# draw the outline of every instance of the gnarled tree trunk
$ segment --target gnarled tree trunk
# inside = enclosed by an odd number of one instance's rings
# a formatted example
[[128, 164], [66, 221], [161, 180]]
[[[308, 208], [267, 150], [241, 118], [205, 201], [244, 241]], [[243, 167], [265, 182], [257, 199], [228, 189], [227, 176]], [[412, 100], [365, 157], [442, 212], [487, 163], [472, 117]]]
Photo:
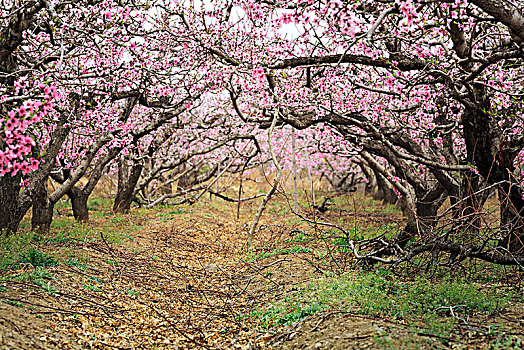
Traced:
[[490, 112], [492, 111], [488, 95], [484, 86], [476, 84], [473, 88], [474, 103], [469, 104], [463, 117], [464, 135], [469, 160], [477, 167], [478, 171], [486, 180], [488, 184], [498, 184], [499, 197], [501, 216], [501, 226], [502, 238], [498, 244], [513, 253], [524, 254], [524, 202], [520, 186], [514, 182], [513, 173], [515, 169], [513, 160], [521, 147], [515, 139], [515, 146], [512, 139], [504, 137], [498, 122]]
[[88, 204], [87, 206], [89, 196], [80, 189], [76, 187], [72, 187], [66, 194], [70, 198], [72, 205], [72, 209], [75, 220], [80, 221], [88, 221], [89, 217]]
[[5, 232], [9, 234], [16, 232], [18, 228], [20, 220], [18, 213], [18, 203], [21, 187], [20, 185], [21, 179], [20, 175], [11, 176], [7, 174], [0, 178], [0, 232]]
[[114, 202], [113, 209], [114, 213], [124, 213], [129, 211], [134, 198], [133, 196], [134, 190], [137, 184], [142, 172], [143, 166], [142, 164], [134, 164], [130, 167], [126, 164], [124, 159], [119, 162], [118, 179], [118, 183], [117, 194]]
[[382, 201], [388, 204], [393, 204], [397, 203], [398, 199], [398, 195], [394, 191], [393, 189], [385, 179], [384, 176], [376, 171], [374, 171], [376, 181], [377, 185], [377, 190], [373, 196], [373, 200]]
[[39, 233], [48, 233], [52, 222], [54, 205], [49, 199], [48, 192], [47, 183], [47, 179], [38, 184], [36, 188], [32, 197], [33, 206], [32, 207], [32, 216], [31, 225], [33, 230]]

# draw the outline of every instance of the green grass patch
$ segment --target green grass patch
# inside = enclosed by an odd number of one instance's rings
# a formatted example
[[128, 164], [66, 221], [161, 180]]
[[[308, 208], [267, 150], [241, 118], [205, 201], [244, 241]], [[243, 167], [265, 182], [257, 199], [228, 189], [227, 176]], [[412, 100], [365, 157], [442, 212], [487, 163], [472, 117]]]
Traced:
[[26, 232], [24, 233], [8, 235], [0, 233], [0, 271], [9, 269], [12, 265], [16, 263], [20, 256], [20, 252], [26, 251], [29, 245], [33, 239], [34, 233], [32, 232]]
[[54, 266], [58, 265], [58, 261], [54, 257], [35, 249], [31, 246], [27, 251], [21, 254], [17, 260], [17, 261], [13, 267], [13, 269], [17, 269], [24, 264], [30, 264], [35, 267], [47, 267]]
[[42, 289], [47, 292], [52, 294], [57, 292], [56, 288], [48, 282], [53, 279], [53, 275], [47, 270], [43, 267], [40, 266], [35, 269], [31, 271], [25, 271], [20, 273], [13, 276], [8, 276], [7, 278], [17, 281], [26, 281], [31, 282], [37, 285]]
[[247, 319], [257, 319], [259, 322], [259, 328], [266, 329], [281, 325], [285, 326], [289, 326], [307, 317], [325, 309], [327, 305], [322, 305], [318, 303], [300, 303], [298, 302], [294, 303], [287, 299], [286, 302], [280, 302], [265, 309], [255, 309], [249, 313], [239, 317], [240, 320]]
[[389, 270], [382, 269], [377, 273], [368, 274], [360, 277], [348, 274], [337, 277], [323, 278], [303, 286], [297, 291], [286, 294], [283, 299], [272, 303], [264, 309], [255, 310], [244, 316], [259, 319], [262, 328], [280, 325], [288, 325], [316, 312], [326, 309], [338, 309], [370, 316], [401, 320], [420, 325], [419, 329], [439, 336], [449, 333], [463, 319], [467, 319], [474, 314], [490, 315], [503, 309], [510, 297], [503, 290], [480, 288], [474, 284], [463, 281], [450, 281], [430, 282], [424, 278], [413, 281], [403, 281], [389, 274]]

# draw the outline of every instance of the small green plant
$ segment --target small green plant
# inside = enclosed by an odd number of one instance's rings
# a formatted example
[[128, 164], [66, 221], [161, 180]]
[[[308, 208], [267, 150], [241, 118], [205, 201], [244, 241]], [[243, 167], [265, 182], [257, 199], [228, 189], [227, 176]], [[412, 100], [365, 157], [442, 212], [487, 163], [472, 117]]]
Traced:
[[99, 211], [102, 209], [107, 208], [111, 208], [112, 203], [110, 198], [106, 198], [96, 197], [98, 198], [93, 198], [88, 200], [88, 210], [91, 211]]
[[506, 335], [502, 334], [495, 339], [490, 342], [489, 350], [490, 349], [495, 349], [493, 350], [504, 349], [520, 349], [524, 348], [524, 339], [521, 337], [514, 335]]
[[45, 239], [44, 242], [46, 244], [54, 243], [58, 244], [62, 244], [69, 243], [75, 241], [70, 237], [69, 237], [68, 233], [63, 231], [58, 231], [55, 237]]
[[123, 237], [129, 239], [131, 241], [135, 241], [135, 239], [129, 235], [127, 234], [121, 234], [117, 237]]
[[289, 312], [285, 314], [277, 320], [277, 324], [281, 324], [285, 326], [288, 326], [303, 319], [308, 316], [312, 315], [326, 308], [327, 307], [316, 302], [312, 304], [305, 307], [298, 305], [293, 309]]
[[35, 267], [47, 267], [54, 266], [58, 265], [58, 261], [54, 257], [35, 249], [31, 246], [27, 251], [21, 254], [12, 269], [16, 269], [25, 264], [30, 264]]
[[328, 308], [335, 308], [372, 316], [400, 319], [408, 321], [418, 320], [424, 331], [439, 336], [443, 336], [451, 331], [458, 323], [475, 313], [489, 315], [502, 309], [509, 298], [508, 294], [496, 290], [480, 289], [475, 285], [461, 281], [452, 281], [430, 282], [424, 279], [412, 281], [403, 281], [394, 276], [390, 270], [383, 268], [374, 273], [370, 273], [364, 276], [344, 275], [321, 279], [304, 286], [298, 290], [284, 296], [283, 300], [273, 303], [263, 312], [259, 310], [249, 315], [260, 320], [263, 327], [270, 327], [282, 324], [288, 325], [316, 312]]
[[104, 260], [105, 262], [112, 266], [118, 266], [120, 264], [117, 260], [105, 259]]
[[257, 319], [261, 328], [266, 329], [280, 325], [289, 326], [296, 322], [300, 321], [307, 317], [325, 309], [327, 307], [315, 301], [311, 303], [304, 301], [292, 303], [288, 298], [286, 300], [270, 304], [268, 308], [264, 311], [260, 309], [256, 308], [249, 313], [239, 317], [240, 319], [244, 319], [248, 318]]
[[31, 271], [25, 271], [14, 276], [9, 278], [14, 280], [23, 281], [29, 281], [37, 285], [45, 291], [52, 294], [57, 292], [56, 288], [49, 283], [49, 280], [54, 279], [51, 273], [43, 267], [39, 266], [37, 268]]
[[24, 306], [24, 304], [23, 304], [18, 301], [10, 299], [2, 298], [1, 297], [1, 301], [9, 305], [15, 306], [16, 307], [20, 307], [20, 308]]
[[89, 276], [87, 281], [83, 285], [83, 287], [89, 290], [96, 292], [101, 292], [104, 282], [103, 280], [95, 276]]
[[110, 222], [115, 223], [120, 223], [125, 221], [127, 219], [125, 218], [120, 216], [116, 216], [112, 218], [110, 218]]
[[187, 214], [192, 212], [182, 208], [177, 208], [177, 209], [171, 211], [167, 214], [172, 214], [176, 215], [181, 214]]
[[84, 283], [83, 286], [85, 288], [88, 290], [95, 292], [101, 292], [102, 290], [99, 286], [92, 284]]
[[67, 260], [64, 262], [68, 265], [76, 267], [81, 270], [85, 270], [87, 269], [87, 265], [82, 263], [76, 258], [71, 258]]
[[27, 249], [27, 247], [33, 239], [34, 233], [30, 232], [18, 234], [14, 234], [8, 235], [4, 233], [0, 232], [0, 271], [9, 269], [16, 262], [19, 257], [19, 253]]
[[306, 233], [302, 231], [298, 230], [291, 231], [296, 233], [296, 234], [292, 239], [287, 242], [300, 243], [307, 242], [309, 239]]

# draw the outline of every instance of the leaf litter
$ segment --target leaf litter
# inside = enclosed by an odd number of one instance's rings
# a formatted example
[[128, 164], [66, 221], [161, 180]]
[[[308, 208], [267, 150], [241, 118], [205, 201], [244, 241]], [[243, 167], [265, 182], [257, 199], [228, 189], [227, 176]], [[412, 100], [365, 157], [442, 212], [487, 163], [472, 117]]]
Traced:
[[[253, 310], [267, 311], [276, 300], [296, 291], [303, 285], [320, 277], [325, 267], [335, 270], [354, 263], [348, 255], [335, 251], [328, 256], [318, 256], [318, 243], [308, 244], [307, 237], [297, 241], [295, 235], [305, 228], [299, 223], [293, 224], [277, 211], [265, 214], [256, 236], [256, 250], [249, 254], [244, 251], [247, 228], [256, 207], [245, 204], [241, 218], [237, 220], [235, 206], [227, 204], [212, 205], [206, 203], [174, 211], [168, 208], [145, 212], [140, 210], [118, 217], [98, 216], [85, 228], [95, 233], [81, 239], [38, 246], [60, 257], [60, 265], [46, 267], [46, 278], [36, 283], [34, 278], [14, 278], [18, 276], [32, 276], [43, 269], [26, 264], [21, 269], [9, 271], [0, 282], [0, 349], [180, 349], [207, 348], [211, 349], [302, 348], [315, 349], [376, 348], [393, 333], [398, 337], [413, 337], [406, 325], [394, 321], [333, 310], [322, 310], [286, 325], [270, 328], [264, 327], [262, 319], [253, 315]], [[523, 318], [519, 310], [509, 314], [514, 324]], [[121, 237], [116, 243], [114, 237]]]

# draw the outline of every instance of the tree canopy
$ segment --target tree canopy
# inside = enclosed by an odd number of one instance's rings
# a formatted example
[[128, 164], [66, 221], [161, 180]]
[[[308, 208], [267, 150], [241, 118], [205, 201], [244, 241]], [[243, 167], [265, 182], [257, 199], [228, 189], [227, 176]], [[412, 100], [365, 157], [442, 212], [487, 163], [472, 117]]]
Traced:
[[[208, 191], [219, 193], [206, 183], [225, 171], [246, 173], [261, 165], [268, 171], [307, 168], [338, 186], [364, 180], [396, 194], [409, 222], [401, 235], [390, 242], [377, 242], [373, 252], [364, 257], [354, 246], [357, 257], [398, 264], [426, 251], [448, 251], [457, 259], [472, 257], [503, 264], [524, 263], [524, 104], [524, 7], [520, 1], [496, 0], [421, 1], [417, 0], [308, 0], [286, 1], [225, 0], [200, 2], [168, 0], [1, 0], [0, 19], [0, 229], [15, 233], [24, 215], [32, 208], [34, 229], [49, 229], [54, 206], [61, 197], [70, 196], [77, 219], [88, 220], [87, 199], [104, 173], [118, 174], [118, 190], [114, 211], [127, 211], [133, 201], [148, 206], [170, 198]], [[485, 231], [481, 211], [490, 192], [498, 192], [501, 222]], [[178, 181], [177, 193], [161, 193], [157, 190]], [[59, 185], [51, 192], [46, 185], [51, 177]], [[442, 204], [449, 201], [450, 210], [442, 214]]]

